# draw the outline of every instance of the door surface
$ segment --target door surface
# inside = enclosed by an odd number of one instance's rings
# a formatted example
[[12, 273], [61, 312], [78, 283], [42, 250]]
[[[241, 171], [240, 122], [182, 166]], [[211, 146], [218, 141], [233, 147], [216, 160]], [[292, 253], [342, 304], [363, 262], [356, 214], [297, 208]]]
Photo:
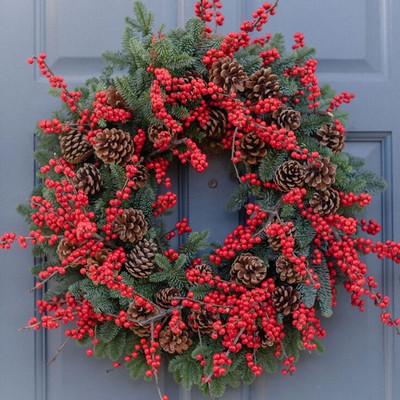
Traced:
[[[329, 82], [339, 91], [345, 90], [355, 92], [357, 97], [347, 108], [350, 114], [347, 150], [367, 160], [368, 166], [388, 179], [390, 188], [385, 194], [376, 197], [366, 215], [384, 223], [380, 239], [393, 238], [400, 242], [400, 161], [397, 152], [400, 148], [400, 2], [388, 0], [338, 0], [331, 2], [316, 0], [281, 0], [277, 14], [266, 27], [268, 32], [283, 32], [289, 44], [294, 32], [303, 31], [307, 43], [318, 48], [320, 82]], [[48, 84], [25, 62], [25, 58], [41, 51], [47, 52], [50, 66], [72, 86], [99, 72], [102, 66], [100, 55], [105, 49], [118, 49], [124, 25], [124, 17], [132, 12], [133, 0], [1, 0], [1, 41], [0, 154], [0, 231], [26, 232], [26, 225], [15, 213], [16, 204], [26, 201], [33, 184], [33, 132], [36, 121], [50, 116], [50, 111], [58, 107], [58, 101], [46, 95]], [[35, 295], [27, 291], [34, 285], [28, 271], [33, 261], [28, 251], [15, 250], [0, 253], [0, 400], [61, 400], [78, 399], [93, 400], [157, 398], [154, 385], [142, 381], [131, 381], [123, 368], [106, 374], [110, 362], [90, 360], [82, 349], [69, 342], [54, 365], [46, 366], [64, 339], [62, 331], [32, 333], [18, 330], [34, 313]], [[394, 331], [383, 327], [374, 306], [369, 303], [364, 314], [351, 307], [349, 296], [342, 291], [333, 319], [322, 321], [328, 337], [322, 342], [327, 349], [322, 356], [303, 354], [298, 364], [298, 370], [294, 376], [264, 375], [252, 386], [228, 392], [224, 398], [232, 400], [291, 399], [306, 400], [400, 400], [400, 338], [395, 338]], [[206, 173], [199, 175], [191, 171], [180, 174], [181, 196], [179, 206], [195, 230], [211, 228], [215, 239], [221, 239], [237, 223], [237, 217], [223, 213], [226, 194], [234, 185], [220, 168], [221, 160], [215, 159]], [[194, 0], [148, 0], [144, 2], [156, 13], [156, 26], [166, 22], [167, 27], [183, 26], [185, 20], [192, 15]], [[400, 316], [400, 268], [369, 258], [370, 271], [383, 285], [383, 291], [393, 299], [392, 310], [396, 316]], [[260, 0], [225, 0], [226, 31], [236, 29], [260, 4]], [[200, 399], [201, 395], [195, 391], [187, 393], [174, 384], [168, 373], [163, 373], [161, 383], [170, 399]], [[214, 178], [219, 184], [213, 189], [209, 183]]]

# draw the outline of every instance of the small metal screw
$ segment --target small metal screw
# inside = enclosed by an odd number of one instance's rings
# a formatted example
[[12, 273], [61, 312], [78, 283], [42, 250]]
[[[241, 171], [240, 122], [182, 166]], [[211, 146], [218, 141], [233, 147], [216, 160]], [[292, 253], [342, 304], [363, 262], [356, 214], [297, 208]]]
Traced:
[[216, 188], [218, 184], [217, 180], [213, 178], [214, 179], [212, 179], [208, 182], [208, 186], [212, 189], [215, 189]]

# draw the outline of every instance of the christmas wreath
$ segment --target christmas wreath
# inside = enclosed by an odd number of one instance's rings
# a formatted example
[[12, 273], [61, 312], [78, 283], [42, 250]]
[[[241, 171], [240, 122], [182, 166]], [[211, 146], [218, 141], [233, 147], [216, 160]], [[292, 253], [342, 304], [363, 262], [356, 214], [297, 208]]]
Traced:
[[[370, 298], [381, 310], [382, 322], [397, 329], [400, 319], [394, 320], [388, 311], [389, 299], [376, 290], [377, 284], [359, 255], [371, 252], [399, 263], [400, 243], [390, 242], [380, 243], [359, 234], [363, 231], [374, 236], [380, 229], [379, 223], [357, 219], [355, 215], [371, 201], [372, 195], [385, 189], [384, 179], [364, 169], [364, 161], [344, 152], [346, 113], [337, 110], [341, 103], [348, 103], [354, 95], [344, 92], [337, 96], [328, 85], [318, 86], [314, 49], [305, 47], [303, 34], [295, 34], [292, 50], [285, 50], [281, 34], [252, 38], [251, 32], [261, 30], [278, 5], [265, 3], [236, 32], [218, 36], [208, 24], [222, 25], [221, 2], [202, 0], [196, 4], [195, 15], [182, 29], [152, 32], [153, 17], [140, 2], [134, 3], [135, 18], [127, 18], [121, 51], [104, 53], [106, 65], [101, 77], [90, 79], [84, 87], [69, 91], [64, 80], [49, 69], [43, 53], [27, 62], [36, 63], [52, 87], [51, 92], [62, 99], [63, 106], [51, 119], [38, 122], [38, 184], [29, 203], [18, 207], [33, 227], [27, 237], [6, 233], [0, 239], [2, 249], [18, 241], [23, 248], [30, 242], [38, 262], [31, 270], [43, 295], [37, 304], [38, 314], [29, 321], [27, 329], [53, 329], [67, 323], [66, 336], [88, 347], [87, 354], [113, 359], [115, 369], [124, 363], [132, 377], [156, 378], [161, 363], [166, 361], [173, 376], [189, 390], [194, 384], [211, 397], [221, 397], [227, 385], [249, 384], [264, 371], [274, 372], [282, 361], [282, 374], [293, 373], [300, 350], [320, 351], [319, 339], [326, 335], [319, 318], [332, 316], [339, 282], [351, 295], [351, 304], [363, 309], [365, 298]], [[243, 221], [218, 245], [208, 245], [208, 232], [192, 232], [186, 217], [169, 227], [165, 217], [178, 201], [168, 174], [171, 164], [189, 164], [200, 173], [207, 168], [207, 154], [226, 154], [231, 158], [226, 169], [239, 183], [227, 203], [228, 210], [243, 213]]]

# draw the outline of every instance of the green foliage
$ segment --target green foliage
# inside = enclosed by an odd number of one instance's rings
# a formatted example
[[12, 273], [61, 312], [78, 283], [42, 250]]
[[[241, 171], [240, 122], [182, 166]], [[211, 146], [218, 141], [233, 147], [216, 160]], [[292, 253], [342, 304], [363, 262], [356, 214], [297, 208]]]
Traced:
[[106, 322], [99, 324], [97, 330], [97, 338], [103, 342], [105, 343], [109, 343], [115, 339], [119, 334], [121, 330], [120, 326], [116, 325], [114, 321], [106, 321]]
[[198, 385], [201, 383], [201, 379], [203, 374], [202, 367], [192, 359], [190, 349], [182, 355], [178, 355], [171, 359], [169, 363], [168, 369], [174, 376], [175, 380], [179, 383], [181, 383], [186, 390], [190, 390], [192, 388], [193, 384]]
[[186, 275], [185, 271], [183, 267], [186, 261], [186, 255], [181, 253], [179, 257], [174, 263], [170, 263], [166, 257], [157, 253], [155, 260], [156, 264], [162, 269], [162, 271], [153, 273], [149, 278], [150, 282], [157, 283], [165, 282], [171, 287], [182, 289], [186, 287], [187, 283]]
[[267, 182], [272, 180], [276, 170], [287, 158], [287, 153], [281, 151], [272, 150], [268, 152], [266, 157], [264, 157], [260, 164], [259, 171], [259, 176], [262, 181]]
[[63, 297], [68, 292], [70, 287], [75, 283], [81, 280], [81, 274], [77, 271], [68, 267], [64, 275], [57, 274], [54, 278], [54, 282], [57, 284], [52, 285], [46, 292], [43, 297], [44, 299], [49, 300], [55, 297]]
[[301, 332], [290, 326], [285, 329], [285, 336], [282, 342], [283, 346], [282, 346], [287, 356], [293, 356], [296, 362], [298, 359], [300, 354], [299, 350], [303, 350], [304, 349], [301, 337]]
[[96, 285], [91, 281], [87, 279], [82, 281], [80, 285], [80, 289], [83, 297], [91, 303], [95, 312], [100, 313], [107, 313], [111, 314], [118, 313], [119, 310], [118, 301], [110, 295], [110, 290], [105, 286], [100, 284]]
[[205, 231], [201, 232], [193, 232], [189, 235], [187, 240], [185, 244], [180, 251], [186, 256], [185, 263], [182, 265], [185, 267], [189, 265], [198, 254], [201, 251], [205, 249], [209, 246], [208, 241], [209, 235], [209, 231]]
[[106, 354], [110, 359], [114, 361], [118, 361], [121, 356], [122, 356], [126, 346], [126, 341], [127, 333], [125, 330], [121, 330], [109, 343], [108, 342], [105, 350]]
[[306, 247], [311, 243], [315, 236], [315, 231], [310, 221], [306, 219], [302, 218], [298, 211], [292, 220], [296, 229], [296, 243], [300, 249], [304, 249]]
[[144, 4], [140, 1], [136, 1], [134, 4], [134, 13], [137, 19], [133, 19], [129, 17], [126, 17], [126, 21], [127, 25], [131, 28], [133, 32], [142, 34], [142, 36], [147, 36], [152, 34], [152, 30], [154, 22], [154, 14], [147, 10]]
[[[314, 113], [308, 114], [303, 114], [301, 120], [301, 125], [298, 130], [302, 135], [311, 136], [317, 132], [321, 127], [325, 123], [331, 123], [331, 117]], [[313, 138], [313, 144], [318, 146], [318, 145]]]
[[258, 54], [259, 49], [257, 45], [253, 45], [245, 49], [240, 49], [235, 55], [235, 57], [244, 70], [249, 76], [260, 69], [262, 64], [262, 60]]
[[262, 347], [257, 350], [257, 359], [258, 363], [262, 366], [264, 371], [271, 373], [273, 373], [277, 371], [278, 364], [276, 358], [274, 354], [274, 350], [270, 348], [262, 348]]
[[365, 161], [359, 158], [350, 155], [346, 153], [340, 153], [332, 156], [331, 161], [337, 165], [336, 180], [335, 187], [340, 190], [346, 193], [352, 192], [357, 195], [364, 192], [373, 195], [375, 195], [385, 190], [387, 185], [384, 179], [375, 173], [364, 169]]
[[129, 374], [132, 379], [136, 379], [140, 378], [144, 376], [146, 371], [149, 367], [146, 361], [144, 354], [140, 353], [139, 357], [135, 358], [133, 358], [127, 363], [127, 367], [129, 371]]
[[324, 257], [322, 263], [314, 266], [314, 270], [318, 277], [318, 281], [321, 285], [317, 292], [318, 298], [318, 303], [321, 310], [322, 315], [327, 318], [331, 317], [333, 313], [332, 304], [332, 294], [330, 282], [329, 272]]
[[306, 285], [305, 283], [301, 283], [297, 285], [297, 290], [302, 294], [301, 299], [301, 301], [305, 304], [307, 308], [310, 308], [314, 306], [316, 300], [317, 292], [313, 285]]
[[275, 33], [268, 42], [264, 49], [268, 50], [271, 49], [276, 48], [280, 54], [283, 54], [285, 51], [285, 39], [282, 33]]
[[226, 210], [230, 212], [233, 212], [241, 210], [244, 205], [248, 202], [249, 192], [249, 185], [246, 183], [241, 183], [241, 184], [237, 186], [235, 190], [232, 194], [226, 206]]

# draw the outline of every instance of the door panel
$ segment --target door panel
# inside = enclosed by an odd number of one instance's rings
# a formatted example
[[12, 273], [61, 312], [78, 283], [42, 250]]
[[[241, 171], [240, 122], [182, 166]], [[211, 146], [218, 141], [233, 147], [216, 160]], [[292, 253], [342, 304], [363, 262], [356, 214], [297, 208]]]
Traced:
[[[391, 187], [383, 196], [377, 196], [365, 216], [383, 222], [383, 229], [379, 239], [393, 238], [400, 241], [399, 179], [400, 163], [395, 151], [400, 145], [398, 107], [400, 56], [397, 40], [400, 35], [400, 3], [387, 0], [362, 0], [355, 2], [338, 0], [333, 3], [310, 0], [299, 2], [281, 0], [276, 16], [269, 21], [267, 32], [284, 32], [289, 46], [294, 32], [303, 31], [307, 43], [318, 46], [320, 82], [330, 82], [338, 90], [354, 91], [358, 97], [346, 108], [350, 111], [348, 151], [365, 159], [371, 169], [385, 176]], [[124, 17], [132, 12], [133, 1], [85, 0], [34, 0], [30, 2], [19, 0], [2, 0], [1, 49], [7, 60], [0, 64], [1, 73], [0, 164], [3, 172], [0, 176], [0, 230], [26, 232], [26, 226], [14, 212], [16, 204], [26, 201], [33, 184], [33, 130], [37, 120], [48, 117], [60, 102], [47, 96], [48, 83], [24, 62], [25, 58], [41, 51], [48, 52], [50, 66], [73, 86], [98, 73], [102, 66], [100, 55], [105, 49], [119, 49]], [[132, 382], [124, 368], [107, 373], [112, 363], [89, 359], [82, 349], [69, 342], [53, 366], [46, 366], [64, 340], [63, 332], [17, 332], [34, 312], [35, 297], [27, 291], [34, 283], [27, 270], [33, 261], [27, 252], [16, 249], [1, 255], [0, 312], [3, 321], [0, 325], [0, 399], [30, 400], [109, 399], [118, 397], [136, 399], [157, 398], [154, 386], [141, 380]], [[322, 356], [303, 354], [293, 377], [283, 377], [279, 373], [262, 377], [250, 388], [227, 392], [226, 399], [240, 400], [285, 399], [297, 398], [301, 400], [372, 399], [394, 400], [400, 397], [400, 344], [393, 331], [383, 327], [379, 320], [379, 313], [372, 304], [367, 304], [367, 312], [363, 314], [350, 306], [349, 296], [342, 290], [333, 318], [322, 322], [329, 335], [323, 342], [327, 350]], [[179, 186], [180, 200], [178, 213], [180, 217], [188, 216], [194, 230], [212, 229], [212, 240], [221, 240], [238, 222], [238, 216], [224, 212], [227, 195], [236, 185], [223, 168], [228, 160], [210, 159], [210, 169], [200, 175], [187, 168], [175, 174], [175, 185]], [[182, 26], [187, 17], [192, 16], [194, 0], [148, 0], [144, 2], [156, 13], [156, 25], [166, 23], [167, 27]], [[391, 263], [378, 261], [369, 257], [370, 272], [383, 284], [383, 291], [392, 297], [394, 314], [400, 316], [399, 268], [393, 269]], [[251, 18], [251, 11], [259, 6], [259, 0], [225, 0], [224, 14], [228, 23], [220, 31], [236, 30], [244, 18]], [[187, 393], [175, 384], [169, 374], [162, 372], [161, 384], [171, 399], [202, 399], [198, 392]]]

